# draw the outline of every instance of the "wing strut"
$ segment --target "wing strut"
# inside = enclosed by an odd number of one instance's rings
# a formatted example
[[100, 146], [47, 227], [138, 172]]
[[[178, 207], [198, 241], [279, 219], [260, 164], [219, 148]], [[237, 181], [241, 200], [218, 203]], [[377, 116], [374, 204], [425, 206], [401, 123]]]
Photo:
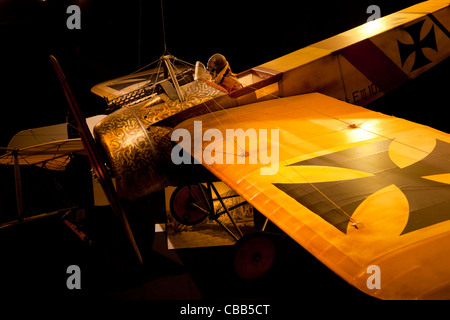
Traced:
[[57, 60], [54, 56], [50, 56], [52, 64], [58, 77], [65, 94], [67, 100], [78, 126], [78, 131], [85, 149], [86, 149], [88, 156], [94, 171], [110, 204], [113, 211], [119, 218], [126, 234], [141, 264], [143, 264], [142, 257], [132, 232], [123, 207], [117, 194], [104, 162], [103, 162], [97, 149], [93, 138], [87, 125], [86, 120], [81, 111], [72, 92], [63, 72]]
[[184, 102], [185, 100], [182, 92], [178, 82], [177, 78], [170, 61], [171, 60], [169, 59], [174, 57], [168, 55], [164, 56], [160, 59], [163, 59], [170, 76], [172, 79], [177, 95], [180, 101], [180, 102]]

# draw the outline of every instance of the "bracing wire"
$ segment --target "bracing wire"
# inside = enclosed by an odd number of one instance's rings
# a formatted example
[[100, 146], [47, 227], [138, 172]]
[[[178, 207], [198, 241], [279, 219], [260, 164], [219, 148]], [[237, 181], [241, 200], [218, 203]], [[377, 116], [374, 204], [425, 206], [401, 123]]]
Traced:
[[139, 0], [139, 15], [138, 19], [139, 23], [138, 22], [139, 27], [138, 34], [138, 69], [140, 68], [141, 62], [141, 53], [142, 35], [142, 0]]
[[164, 56], [167, 52], [167, 46], [166, 35], [165, 24], [164, 11], [163, 4], [163, 0], [160, 1], [161, 11], [162, 29], [163, 34], [164, 50]]

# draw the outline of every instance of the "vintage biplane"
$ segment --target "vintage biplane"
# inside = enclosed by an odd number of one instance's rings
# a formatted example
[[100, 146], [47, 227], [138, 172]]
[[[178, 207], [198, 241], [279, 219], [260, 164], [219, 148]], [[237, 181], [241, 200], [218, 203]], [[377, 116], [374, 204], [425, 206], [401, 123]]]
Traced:
[[[426, 126], [363, 108], [368, 104], [447, 59], [450, 54], [450, 1], [431, 0], [421, 3], [373, 21], [240, 73], [236, 75], [244, 88], [228, 94], [209, 85], [198, 76], [204, 72], [201, 64], [191, 65], [165, 54], [155, 68], [96, 85], [91, 92], [105, 98], [110, 114], [98, 122], [91, 135], [56, 59], [52, 58], [77, 123], [82, 141], [111, 206], [121, 219], [136, 253], [141, 257], [127, 220], [123, 202], [140, 201], [149, 195], [168, 186], [178, 186], [171, 199], [172, 215], [183, 224], [194, 224], [209, 216], [215, 218], [212, 201], [223, 201], [215, 189], [213, 181], [222, 181], [274, 224], [347, 282], [371, 296], [386, 299], [450, 299], [450, 135]], [[274, 260], [274, 248], [264, 236], [250, 238], [236, 268], [245, 276], [251, 277], [266, 270]], [[242, 133], [231, 140], [235, 147], [231, 153], [203, 135], [210, 129], [218, 130], [224, 135], [229, 128]], [[261, 149], [274, 145], [278, 153], [276, 170], [261, 172], [268, 165], [258, 160]], [[259, 136], [259, 144], [246, 143], [248, 129], [278, 130], [277, 139]], [[194, 159], [191, 163], [175, 164], [171, 157], [176, 143]], [[190, 133], [191, 142], [174, 140], [171, 135], [178, 128]], [[236, 161], [214, 161], [227, 156]], [[200, 136], [200, 152], [195, 151]], [[201, 123], [201, 134], [195, 133]], [[110, 178], [115, 177], [115, 187]]]

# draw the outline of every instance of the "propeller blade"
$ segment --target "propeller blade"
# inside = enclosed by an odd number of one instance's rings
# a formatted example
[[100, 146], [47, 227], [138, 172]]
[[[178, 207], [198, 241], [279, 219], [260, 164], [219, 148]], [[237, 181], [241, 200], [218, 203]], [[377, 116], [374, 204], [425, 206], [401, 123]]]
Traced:
[[50, 56], [51, 61], [63, 89], [71, 111], [77, 123], [79, 135], [80, 135], [83, 145], [87, 153], [93, 169], [113, 211], [118, 217], [140, 263], [143, 263], [142, 257], [132, 232], [122, 204], [117, 194], [105, 164], [96, 148], [95, 142], [87, 125], [86, 120], [79, 107], [62, 70], [57, 60], [54, 56]]

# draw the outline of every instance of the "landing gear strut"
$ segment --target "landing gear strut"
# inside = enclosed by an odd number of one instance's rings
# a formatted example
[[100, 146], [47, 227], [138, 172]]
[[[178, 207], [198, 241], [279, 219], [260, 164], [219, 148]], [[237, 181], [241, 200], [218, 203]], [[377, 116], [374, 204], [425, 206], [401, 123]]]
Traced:
[[[256, 232], [244, 235], [232, 216], [231, 212], [247, 203], [246, 201], [240, 202], [228, 208], [225, 204], [223, 200], [235, 197], [239, 197], [239, 195], [234, 195], [222, 197], [212, 182], [207, 182], [206, 185], [200, 183], [191, 185], [180, 186], [176, 188], [171, 197], [170, 202], [170, 210], [173, 217], [176, 221], [184, 225], [192, 226], [204, 221], [207, 217], [211, 220], [215, 221], [233, 238], [236, 243], [232, 265], [235, 272], [238, 277], [249, 280], [260, 278], [269, 271], [275, 262], [276, 254], [276, 247], [269, 235], [262, 232]], [[218, 218], [225, 214], [227, 215], [237, 232], [232, 231]], [[214, 203], [219, 201], [221, 205], [217, 211], [215, 208]], [[263, 231], [267, 223], [267, 219], [263, 227]]]

